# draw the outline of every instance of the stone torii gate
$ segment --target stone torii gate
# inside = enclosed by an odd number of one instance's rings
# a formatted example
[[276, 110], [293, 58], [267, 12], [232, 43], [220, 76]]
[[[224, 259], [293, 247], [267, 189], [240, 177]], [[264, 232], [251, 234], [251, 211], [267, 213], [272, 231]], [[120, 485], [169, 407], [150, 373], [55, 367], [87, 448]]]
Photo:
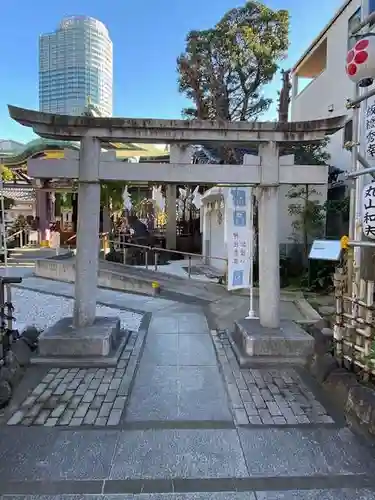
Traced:
[[[275, 329], [280, 327], [279, 243], [278, 232], [279, 184], [327, 184], [328, 166], [295, 165], [293, 155], [279, 156], [279, 148], [288, 144], [318, 141], [335, 132], [343, 126], [345, 117], [332, 118], [318, 121], [281, 123], [271, 122], [229, 122], [108, 118], [55, 115], [9, 106], [10, 116], [23, 125], [32, 127], [35, 133], [43, 137], [64, 140], [81, 140], [79, 157], [71, 153], [64, 160], [29, 160], [28, 165], [28, 175], [37, 178], [78, 178], [79, 194], [74, 319], [74, 324], [76, 328], [91, 327], [95, 323], [96, 297], [93, 291], [97, 286], [99, 244], [100, 180], [144, 181], [172, 184], [252, 184], [259, 187], [259, 300], [260, 323], [262, 327]], [[167, 143], [171, 145], [170, 163], [127, 163], [116, 161], [111, 152], [101, 154], [102, 143], [110, 142]], [[246, 155], [243, 165], [208, 164], [204, 166], [190, 163], [189, 145], [224, 144], [234, 147], [247, 146], [255, 143], [260, 147], [257, 157]]]

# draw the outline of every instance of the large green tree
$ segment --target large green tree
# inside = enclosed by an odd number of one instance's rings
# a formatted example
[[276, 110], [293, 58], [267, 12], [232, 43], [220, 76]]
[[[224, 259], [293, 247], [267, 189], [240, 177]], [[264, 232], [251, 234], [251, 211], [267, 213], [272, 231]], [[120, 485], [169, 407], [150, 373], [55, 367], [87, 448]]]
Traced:
[[211, 29], [200, 31], [192, 31], [187, 35], [185, 51], [178, 57], [177, 62], [179, 77], [179, 91], [191, 100], [193, 107], [184, 110], [185, 118], [216, 119], [235, 121], [245, 121], [254, 120], [270, 106], [271, 100], [264, 97], [263, 92], [264, 85], [270, 82], [277, 71], [278, 63], [284, 56], [288, 47], [288, 12], [284, 10], [273, 10], [258, 1], [247, 1], [243, 7], [235, 8], [226, 13], [222, 19]]

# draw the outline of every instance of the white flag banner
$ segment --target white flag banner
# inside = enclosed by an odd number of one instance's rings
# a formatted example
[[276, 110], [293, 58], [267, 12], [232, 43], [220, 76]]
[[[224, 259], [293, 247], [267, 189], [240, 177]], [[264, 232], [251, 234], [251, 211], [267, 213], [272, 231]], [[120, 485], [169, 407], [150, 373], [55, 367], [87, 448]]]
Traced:
[[225, 205], [225, 225], [227, 248], [228, 267], [227, 276], [227, 286], [228, 290], [241, 289], [250, 287], [251, 246], [251, 238], [253, 238], [252, 188], [248, 187], [235, 187], [228, 189]]

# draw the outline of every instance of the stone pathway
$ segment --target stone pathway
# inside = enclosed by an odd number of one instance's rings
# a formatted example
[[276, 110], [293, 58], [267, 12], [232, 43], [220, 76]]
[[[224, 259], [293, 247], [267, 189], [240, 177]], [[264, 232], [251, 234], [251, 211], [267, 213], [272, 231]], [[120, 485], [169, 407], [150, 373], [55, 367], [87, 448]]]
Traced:
[[272, 368], [241, 370], [234, 355], [230, 342], [224, 331], [219, 334], [214, 329], [211, 332], [218, 357], [226, 383], [237, 425], [255, 424], [274, 425], [321, 423], [329, 424], [334, 422], [332, 417], [328, 415], [322, 404], [316, 400], [312, 392], [304, 383], [295, 369], [278, 369]]
[[[292, 369], [265, 368], [254, 370], [239, 370], [226, 337], [211, 332], [202, 310], [196, 306], [173, 303], [153, 313], [147, 333], [141, 329], [133, 334], [116, 369], [98, 370], [53, 369], [42, 372], [29, 393], [20, 399], [20, 407], [7, 417], [0, 429], [0, 499], [33, 500], [273, 500], [375, 500], [375, 461], [371, 448], [365, 445], [325, 409], [320, 397], [306, 381], [302, 372]], [[43, 424], [36, 421], [46, 410], [50, 412]], [[23, 410], [22, 418], [16, 423], [14, 414]], [[26, 412], [26, 401], [29, 412], [38, 407], [30, 417]], [[56, 407], [46, 409], [47, 400]]]
[[31, 425], [52, 427], [57, 426], [115, 426], [119, 424], [130, 390], [130, 385], [136, 368], [137, 358], [141, 348], [144, 334], [139, 334], [138, 339], [133, 332], [121, 356], [116, 368], [96, 369], [81, 369], [75, 368], [65, 369], [51, 368], [27, 398], [23, 402], [20, 407], [7, 422], [8, 425]]

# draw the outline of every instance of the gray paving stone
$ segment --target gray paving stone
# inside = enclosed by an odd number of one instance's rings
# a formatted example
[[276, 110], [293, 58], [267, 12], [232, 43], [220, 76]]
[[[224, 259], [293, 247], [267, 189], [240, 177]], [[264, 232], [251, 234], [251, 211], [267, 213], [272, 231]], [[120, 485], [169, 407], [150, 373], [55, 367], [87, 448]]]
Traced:
[[49, 418], [45, 421], [44, 426], [49, 427], [53, 427], [57, 425], [58, 419], [56, 418]]
[[[89, 389], [96, 390], [98, 389], [101, 384], [101, 380], [96, 378], [95, 378], [90, 382], [89, 387]], [[79, 383], [77, 386], [78, 387]]]
[[80, 380], [74, 379], [76, 380], [74, 380], [68, 385], [67, 389], [70, 390], [76, 390], [80, 384]]
[[111, 392], [113, 390], [116, 391], [119, 389], [121, 382], [121, 378], [113, 378], [111, 382], [109, 388]]
[[161, 366], [141, 364], [137, 374], [126, 414], [126, 420], [130, 421], [159, 420], [174, 420], [178, 414], [178, 366]]
[[127, 398], [124, 396], [117, 396], [113, 404], [113, 409], [116, 409], [123, 410], [125, 406]]
[[69, 425], [73, 417], [75, 410], [70, 409], [66, 409], [60, 418], [57, 424], [62, 426], [65, 425]]
[[128, 478], [137, 479], [183, 477], [197, 478], [224, 477], [244, 477], [248, 475], [247, 470], [236, 431], [230, 430], [149, 430], [124, 432], [120, 434], [109, 479], [124, 479]]
[[210, 336], [206, 334], [200, 335], [201, 334], [192, 335], [180, 334], [178, 337], [178, 358], [177, 360], [179, 365], [198, 366], [217, 366], [217, 362], [215, 353]]
[[235, 409], [234, 412], [235, 420], [238, 426], [239, 425], [245, 425], [249, 423], [249, 420], [246, 411], [242, 409]]
[[108, 417], [113, 406], [113, 404], [111, 403], [106, 403], [104, 402], [101, 407], [99, 413], [99, 418], [104, 417]]
[[34, 425], [44, 425], [44, 424], [49, 417], [50, 415], [50, 411], [48, 410], [42, 410], [39, 414], [34, 421]]
[[69, 402], [69, 408], [73, 409], [77, 409], [81, 402], [82, 398], [82, 396], [76, 396], [76, 395], [72, 397], [72, 398]]
[[252, 396], [251, 396], [249, 391], [247, 389], [245, 390], [240, 390], [240, 396], [242, 400], [245, 403], [250, 402], [252, 403], [253, 401]]
[[122, 410], [116, 409], [112, 409], [109, 416], [107, 423], [108, 426], [114, 426], [119, 424], [121, 418], [122, 412]]
[[259, 415], [259, 411], [258, 410], [253, 403], [244, 403], [244, 407], [246, 412], [248, 416], [255, 416]]
[[272, 417], [268, 410], [259, 410], [259, 415], [261, 419], [263, 424], [270, 425], [274, 424], [273, 418]]
[[[48, 400], [52, 395], [53, 391], [51, 389], [47, 389], [38, 397], [37, 401], [42, 403]], [[26, 400], [23, 404], [24, 405], [26, 404]]]
[[26, 408], [29, 407], [33, 406], [35, 403], [41, 396], [38, 397], [38, 395], [32, 395], [28, 397], [27, 397], [23, 403], [22, 406]]
[[38, 403], [40, 404], [36, 404], [27, 412], [25, 416], [27, 417], [31, 417], [35, 418], [38, 414], [42, 408], [42, 404]]
[[263, 424], [263, 423], [260, 417], [258, 416], [249, 416], [249, 423], [254, 425], [258, 425]]
[[109, 390], [106, 395], [104, 401], [106, 403], [113, 403], [116, 398], [117, 394], [117, 391], [115, 390]]
[[240, 428], [238, 432], [247, 462], [250, 476], [302, 476], [346, 474], [366, 474], [371, 475], [375, 473], [375, 463], [368, 449], [362, 446], [354, 435], [347, 429], [321, 428], [317, 429], [305, 428], [287, 428], [283, 429], [270, 427], [266, 429], [259, 427], [255, 430]]
[[70, 422], [69, 425], [71, 427], [77, 427], [81, 425], [83, 421], [83, 418], [81, 417], [73, 417]]
[[99, 410], [104, 401], [104, 396], [95, 396], [94, 400], [90, 403], [90, 409], [97, 409]]
[[74, 414], [74, 419], [79, 418], [84, 418], [90, 406], [90, 403], [81, 403], [77, 408]]
[[83, 396], [88, 390], [88, 385], [84, 382], [83, 381], [78, 387], [75, 392], [75, 395], [79, 396]]
[[69, 402], [74, 396], [74, 391], [72, 390], [68, 390], [60, 397], [60, 401], [65, 402]]
[[375, 500], [375, 490], [361, 489], [362, 490], [354, 489], [333, 489], [329, 490], [311, 490], [303, 491], [299, 490], [279, 491], [280, 492], [275, 491], [263, 492], [257, 491], [256, 494], [258, 500]]
[[213, 420], [232, 421], [233, 417], [229, 409], [229, 402], [220, 373], [216, 366], [180, 366], [177, 379], [178, 385], [178, 414], [177, 419], [186, 420]]
[[274, 423], [277, 425], [285, 425], [287, 422], [285, 418], [280, 416], [273, 416]]
[[109, 389], [109, 384], [102, 383], [99, 387], [97, 391], [97, 395], [99, 396], [101, 395], [105, 396]]
[[107, 424], [107, 417], [98, 417], [95, 422], [95, 426], [106, 426]]
[[267, 407], [272, 417], [273, 416], [281, 416], [282, 414], [282, 413], [276, 402], [272, 401], [270, 402], [266, 402]]
[[83, 423], [89, 425], [93, 425], [98, 416], [98, 410], [95, 410], [89, 409], [85, 417], [84, 418]]
[[41, 383], [36, 386], [33, 391], [33, 395], [37, 395], [38, 396], [42, 394], [47, 388], [48, 387], [47, 384]]
[[64, 412], [66, 408], [66, 404], [61, 404], [58, 406], [52, 411], [51, 416], [51, 417], [55, 418], [59, 418]]
[[13, 415], [8, 421], [7, 424], [10, 425], [16, 425], [20, 423], [24, 417], [25, 413], [24, 411], [18, 410]]
[[234, 384], [228, 384], [228, 390], [229, 396], [233, 406], [233, 408], [239, 408], [243, 407], [243, 402], [240, 395], [239, 391], [236, 385]]
[[90, 403], [94, 400], [96, 393], [96, 391], [94, 390], [87, 390], [83, 396], [82, 401], [82, 402], [86, 403]]
[[120, 396], [126, 396], [129, 394], [130, 390], [130, 386], [132, 382], [133, 378], [133, 376], [130, 376], [126, 375], [122, 380], [120, 385], [117, 391], [117, 394]]

